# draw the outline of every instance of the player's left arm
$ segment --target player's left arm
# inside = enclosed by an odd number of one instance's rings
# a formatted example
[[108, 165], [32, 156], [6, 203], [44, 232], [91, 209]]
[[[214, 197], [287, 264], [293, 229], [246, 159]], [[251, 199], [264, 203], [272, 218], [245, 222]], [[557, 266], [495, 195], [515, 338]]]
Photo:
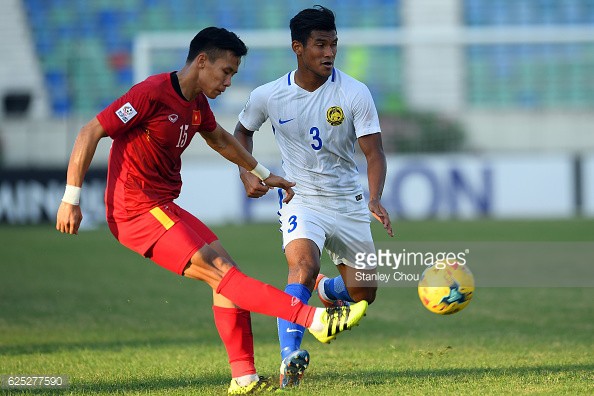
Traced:
[[[257, 160], [243, 147], [237, 139], [218, 124], [212, 132], [199, 132], [210, 147], [228, 160], [243, 168], [253, 170], [258, 164]], [[294, 195], [292, 188], [296, 183], [290, 182], [279, 176], [270, 173], [270, 176], [262, 180], [267, 187], [278, 187], [284, 189], [286, 193], [285, 199], [282, 201], [288, 203]]]
[[369, 190], [370, 193], [368, 206], [372, 214], [377, 220], [381, 222], [384, 228], [390, 236], [394, 236], [391, 223], [388, 213], [381, 203], [381, 198], [385, 182], [387, 169], [386, 158], [383, 149], [382, 141], [380, 133], [375, 133], [362, 136], [357, 139], [367, 162], [367, 171]]

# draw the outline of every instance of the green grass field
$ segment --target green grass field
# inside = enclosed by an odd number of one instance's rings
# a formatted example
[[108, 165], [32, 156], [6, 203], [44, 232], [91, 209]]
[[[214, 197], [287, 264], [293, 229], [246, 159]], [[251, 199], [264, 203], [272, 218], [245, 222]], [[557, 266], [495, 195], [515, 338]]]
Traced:
[[[56, 393], [75, 395], [218, 395], [225, 394], [230, 377], [225, 352], [212, 323], [211, 292], [206, 285], [173, 275], [119, 245], [106, 228], [82, 232], [76, 237], [61, 235], [50, 225], [42, 227], [0, 227], [0, 374], [24, 374], [70, 375], [71, 388]], [[382, 288], [361, 325], [329, 345], [322, 345], [306, 334], [304, 345], [313, 357], [302, 387], [290, 394], [342, 395], [525, 394], [594, 394], [594, 288], [479, 288], [467, 309], [453, 316], [440, 316], [427, 312], [420, 304], [415, 287]], [[486, 221], [458, 222], [403, 222], [396, 225], [398, 241], [593, 241], [594, 221], [576, 220], [571, 221], [505, 222]], [[280, 236], [274, 224], [215, 227], [225, 247], [247, 273], [282, 288], [286, 274], [286, 265], [280, 249]], [[278, 376], [278, 352], [275, 319], [253, 315], [257, 366], [261, 374]], [[377, 242], [388, 240], [381, 229], [373, 225]], [[323, 270], [330, 275], [337, 274], [325, 256]], [[12, 391], [16, 394], [41, 394], [45, 391]]]

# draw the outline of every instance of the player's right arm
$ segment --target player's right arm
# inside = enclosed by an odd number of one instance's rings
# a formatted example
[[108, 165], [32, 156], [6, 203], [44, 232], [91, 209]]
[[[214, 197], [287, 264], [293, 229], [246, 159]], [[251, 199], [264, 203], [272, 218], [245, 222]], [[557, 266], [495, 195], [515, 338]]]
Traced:
[[[94, 156], [98, 143], [102, 138], [108, 136], [96, 117], [84, 125], [81, 129], [75, 141], [68, 165], [67, 176], [67, 185], [78, 187], [82, 187], [84, 177]], [[83, 216], [79, 205], [75, 205], [62, 201], [59, 207], [57, 214], [56, 229], [62, 233], [77, 234]]]
[[[277, 187], [285, 190], [285, 197], [283, 200], [284, 203], [288, 203], [294, 195], [292, 188], [296, 183], [290, 182], [283, 178], [272, 173], [265, 168], [258, 170], [258, 161], [238, 142], [236, 138], [218, 124], [213, 131], [207, 132], [199, 132], [211, 148], [216, 151], [228, 160], [243, 168], [250, 169], [252, 173], [257, 172], [261, 173], [260, 179], [268, 187]], [[263, 173], [267, 173], [266, 177]]]
[[[253, 198], [258, 198], [264, 196], [270, 189], [256, 176], [251, 173], [246, 169], [240, 166], [239, 165], [240, 178], [243, 183], [248, 197]], [[234, 136], [245, 149], [251, 154], [253, 151], [253, 137], [254, 131], [251, 131], [246, 128], [238, 121], [234, 131]]]

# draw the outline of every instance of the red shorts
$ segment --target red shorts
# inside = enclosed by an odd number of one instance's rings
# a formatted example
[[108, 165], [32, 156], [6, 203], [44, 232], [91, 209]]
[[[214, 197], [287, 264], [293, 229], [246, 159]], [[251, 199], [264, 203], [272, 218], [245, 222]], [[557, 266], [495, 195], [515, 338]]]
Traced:
[[204, 246], [218, 240], [217, 236], [203, 223], [197, 218], [174, 203], [169, 203], [154, 208], [150, 211], [127, 221], [108, 221], [108, 225], [112, 233], [120, 243], [132, 250], [150, 259], [159, 265], [171, 271], [181, 275], [194, 253]]

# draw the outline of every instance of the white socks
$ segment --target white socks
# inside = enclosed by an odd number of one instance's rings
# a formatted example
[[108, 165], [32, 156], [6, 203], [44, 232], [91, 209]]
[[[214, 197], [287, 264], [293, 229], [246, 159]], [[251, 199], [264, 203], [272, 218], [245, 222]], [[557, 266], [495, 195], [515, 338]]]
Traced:
[[238, 385], [243, 387], [248, 385], [254, 382], [259, 380], [259, 377], [256, 372], [256, 374], [250, 374], [235, 378], [234, 378]]
[[321, 320], [322, 314], [327, 310], [324, 308], [316, 308], [312, 322], [310, 326], [309, 327], [310, 330], [318, 332], [324, 330], [325, 326], [322, 322]]
[[326, 295], [324, 286], [325, 282], [329, 280], [329, 278], [325, 277], [319, 282], [317, 291], [320, 296], [323, 299], [328, 301], [332, 301], [332, 299], [331, 299]]

